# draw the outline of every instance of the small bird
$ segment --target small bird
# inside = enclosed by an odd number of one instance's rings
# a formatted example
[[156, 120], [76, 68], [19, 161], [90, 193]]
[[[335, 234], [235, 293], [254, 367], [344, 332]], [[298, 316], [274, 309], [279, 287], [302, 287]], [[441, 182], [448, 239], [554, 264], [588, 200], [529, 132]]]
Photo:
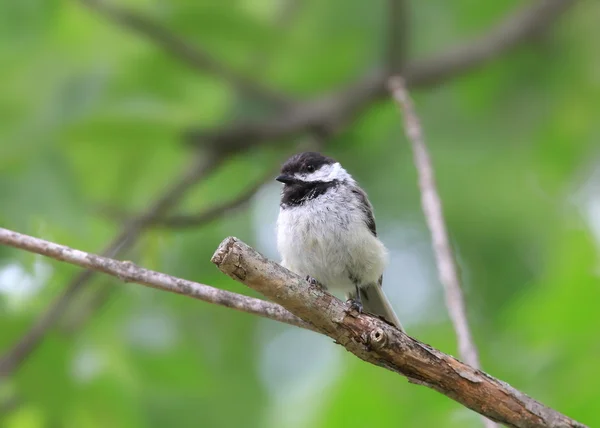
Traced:
[[281, 195], [280, 210], [277, 223], [277, 243], [283, 266], [311, 282], [329, 290], [343, 292], [351, 306], [360, 312], [365, 311], [381, 317], [404, 332], [400, 322], [382, 289], [382, 274], [388, 259], [387, 250], [377, 236], [373, 209], [366, 194], [352, 177], [336, 160], [316, 152], [305, 152], [294, 155], [283, 164], [280, 175], [275, 180], [284, 183]]

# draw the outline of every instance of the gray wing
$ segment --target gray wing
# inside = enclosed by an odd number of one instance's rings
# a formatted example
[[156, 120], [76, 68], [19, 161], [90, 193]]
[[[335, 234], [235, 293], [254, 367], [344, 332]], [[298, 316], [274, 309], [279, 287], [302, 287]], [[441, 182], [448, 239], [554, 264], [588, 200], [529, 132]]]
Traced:
[[[371, 232], [375, 237], [377, 236], [375, 219], [374, 218], [372, 205], [370, 203], [365, 192], [361, 188], [357, 186], [352, 189], [353, 193], [357, 196], [360, 203], [361, 209], [365, 215], [366, 221], [365, 221], [367, 226]], [[381, 276], [378, 281], [379, 286], [383, 286], [382, 285], [383, 276]]]
[[365, 222], [367, 226], [373, 235], [377, 237], [376, 226], [372, 206], [369, 201], [366, 194], [360, 187], [356, 186], [357, 187], [353, 187], [352, 191], [357, 197], [359, 201], [361, 209], [365, 215]]

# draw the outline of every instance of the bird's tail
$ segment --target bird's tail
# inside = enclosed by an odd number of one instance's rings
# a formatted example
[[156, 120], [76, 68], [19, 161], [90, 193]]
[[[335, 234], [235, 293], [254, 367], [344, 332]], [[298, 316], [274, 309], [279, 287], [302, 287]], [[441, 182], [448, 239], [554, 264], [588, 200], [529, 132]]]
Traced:
[[364, 311], [375, 315], [380, 316], [403, 332], [405, 331], [398, 317], [394, 311], [388, 299], [384, 293], [380, 284], [372, 284], [361, 288], [359, 288]]

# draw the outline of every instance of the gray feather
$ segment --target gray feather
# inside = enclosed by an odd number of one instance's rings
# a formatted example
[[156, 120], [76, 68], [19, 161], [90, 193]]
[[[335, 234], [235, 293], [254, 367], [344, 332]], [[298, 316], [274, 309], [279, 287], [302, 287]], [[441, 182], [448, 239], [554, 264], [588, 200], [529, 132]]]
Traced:
[[400, 330], [404, 332], [405, 331], [398, 317], [394, 311], [382, 288], [379, 284], [372, 284], [360, 288], [361, 297], [364, 311], [384, 318], [388, 322], [395, 326]]

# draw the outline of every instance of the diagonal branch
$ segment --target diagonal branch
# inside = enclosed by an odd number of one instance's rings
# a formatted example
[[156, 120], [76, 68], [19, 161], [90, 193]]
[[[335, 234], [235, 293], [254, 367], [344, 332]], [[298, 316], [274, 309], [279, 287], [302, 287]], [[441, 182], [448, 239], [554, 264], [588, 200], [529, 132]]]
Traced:
[[71, 335], [84, 328], [93, 317], [96, 314], [115, 297], [115, 293], [120, 287], [108, 281], [99, 281], [99, 283], [93, 285], [94, 289], [90, 294], [83, 299], [79, 299], [77, 305], [60, 319], [60, 323], [58, 327], [63, 334]]
[[[403, 112], [405, 132], [413, 150], [414, 161], [418, 174], [418, 179], [423, 211], [432, 237], [433, 246], [439, 277], [445, 291], [446, 305], [457, 336], [459, 352], [461, 359], [474, 368], [480, 368], [480, 363], [477, 348], [474, 342], [467, 320], [464, 299], [454, 257], [449, 240], [443, 213], [441, 200], [437, 188], [433, 166], [425, 142], [420, 122], [402, 78], [393, 76], [390, 80], [390, 89], [393, 97]], [[491, 427], [496, 425], [485, 420], [485, 425]]]
[[204, 50], [197, 46], [193, 46], [166, 28], [148, 18], [134, 12], [111, 4], [105, 0], [79, 0], [81, 4], [95, 11], [117, 25], [134, 32], [139, 33], [164, 50], [197, 71], [214, 74], [230, 84], [239, 92], [257, 100], [261, 100], [268, 104], [283, 107], [287, 106], [291, 102], [287, 98], [252, 80], [221, 63]]
[[[223, 161], [223, 156], [209, 155], [198, 159], [189, 170], [185, 172], [181, 178], [166, 190], [148, 209], [145, 213], [127, 222], [122, 228], [120, 232], [105, 249], [102, 254], [107, 257], [115, 257], [132, 247], [153, 219], [161, 216], [181, 199], [192, 186], [205, 177]], [[50, 329], [56, 324], [72, 300], [82, 289], [93, 276], [93, 270], [87, 270], [74, 277], [64, 290], [33, 323], [29, 329], [12, 348], [8, 349], [0, 358], [1, 371], [4, 376], [8, 376], [18, 369], [41, 343]]]
[[[178, 228], [200, 227], [205, 225], [224, 216], [231, 214], [243, 208], [253, 199], [256, 194], [268, 181], [272, 180], [275, 175], [272, 169], [268, 169], [268, 172], [261, 177], [251, 186], [245, 190], [239, 195], [231, 200], [220, 203], [205, 209], [195, 214], [176, 214], [153, 218], [147, 225], [151, 227]], [[131, 217], [122, 212], [112, 209], [109, 213], [107, 209], [102, 210], [111, 217], [121, 219]]]
[[480, 68], [497, 59], [522, 43], [527, 41], [547, 30], [565, 12], [579, 0], [538, 0], [532, 5], [514, 13], [492, 28], [484, 35], [464, 44], [446, 50], [442, 53], [409, 64], [403, 74], [408, 86], [421, 86], [437, 84], [461, 74]]
[[[212, 130], [191, 129], [187, 135], [191, 144], [202, 145], [216, 145], [222, 149], [243, 150], [260, 143], [278, 140], [319, 127], [334, 129], [341, 127], [372, 102], [387, 95], [386, 87], [389, 74], [382, 69], [368, 74], [347, 88], [320, 98], [299, 103], [288, 110], [258, 122], [243, 122]], [[540, 33], [546, 30], [566, 11], [578, 0], [539, 0], [530, 7], [516, 12], [506, 18], [492, 29], [468, 42], [446, 50], [429, 58], [408, 62], [401, 73], [409, 88], [424, 87], [435, 85], [488, 64]]]
[[[365, 361], [405, 376], [414, 382], [433, 389], [489, 418], [513, 427], [562, 427], [585, 428], [585, 426], [538, 402], [512, 387], [433, 348], [406, 335], [392, 326], [377, 318], [349, 311], [345, 304], [319, 287], [309, 285], [306, 281], [274, 262], [268, 260], [251, 248], [234, 238], [226, 238], [211, 258], [219, 269], [236, 280], [245, 284], [276, 302], [272, 303], [196, 283], [139, 267], [130, 262], [123, 262], [91, 254], [5, 229], [0, 228], [0, 243], [115, 276], [126, 282], [134, 282], [283, 322], [325, 334]], [[6, 375], [6, 367], [0, 362], [0, 376]]]
[[[85, 252], [51, 242], [15, 232], [4, 228], [0, 228], [0, 243], [9, 246], [38, 254], [79, 266], [83, 268], [107, 274], [126, 282], [131, 282], [170, 292], [187, 296], [196, 299], [282, 322], [307, 329], [314, 330], [312, 326], [296, 317], [279, 305], [259, 299], [253, 298], [202, 284], [175, 277], [162, 273], [142, 268], [128, 261], [120, 261]], [[5, 364], [5, 361], [0, 361], [0, 377], [9, 374], [11, 366]]]
[[268, 260], [253, 249], [235, 238], [230, 237], [223, 241], [211, 259], [223, 273], [259, 292], [271, 300], [284, 306], [292, 313], [304, 320], [363, 360], [407, 377], [415, 382], [433, 389], [491, 419], [513, 427], [583, 427], [585, 426], [538, 402], [519, 391], [485, 373], [410, 337], [394, 327], [375, 317], [350, 311], [348, 306], [319, 287], [313, 285], [274, 262]]

